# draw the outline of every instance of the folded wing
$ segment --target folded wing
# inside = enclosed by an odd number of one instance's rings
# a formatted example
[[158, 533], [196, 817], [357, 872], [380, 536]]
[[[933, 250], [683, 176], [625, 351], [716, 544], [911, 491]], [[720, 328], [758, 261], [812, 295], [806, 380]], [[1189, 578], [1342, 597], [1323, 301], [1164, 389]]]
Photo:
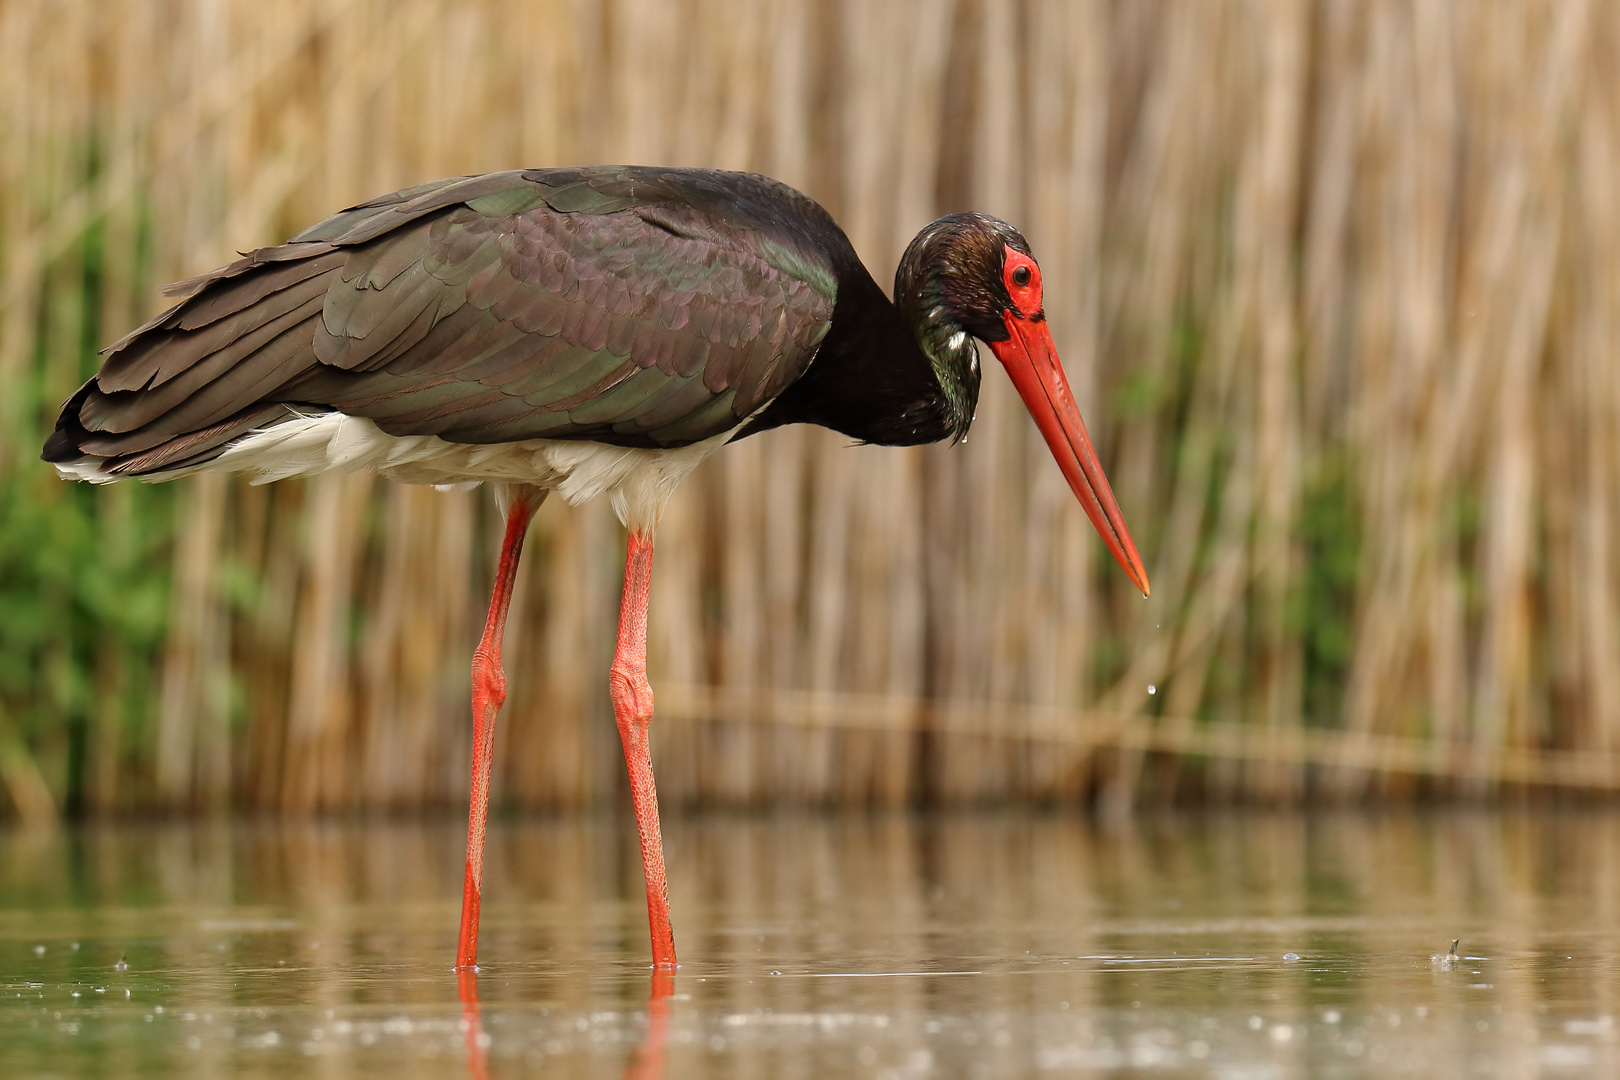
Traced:
[[710, 438], [745, 421], [803, 373], [830, 325], [835, 289], [812, 244], [747, 213], [748, 194], [771, 182], [758, 177], [693, 170], [596, 169], [513, 172], [450, 180], [394, 193], [342, 212], [279, 247], [256, 251], [225, 268], [177, 286], [187, 298], [109, 348], [104, 366], [66, 405], [44, 454], [51, 461], [96, 460], [103, 475], [168, 473], [205, 463], [245, 434], [312, 411], [331, 410], [369, 418], [390, 435], [434, 435], [453, 442], [488, 443], [540, 438], [590, 439], [630, 446], [674, 447]]

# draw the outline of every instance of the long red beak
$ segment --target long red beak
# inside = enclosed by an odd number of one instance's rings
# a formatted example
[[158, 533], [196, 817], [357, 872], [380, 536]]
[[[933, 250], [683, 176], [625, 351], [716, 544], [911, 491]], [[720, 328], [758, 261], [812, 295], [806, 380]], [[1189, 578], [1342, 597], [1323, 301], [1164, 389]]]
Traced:
[[989, 345], [1006, 370], [1077, 498], [1117, 562], [1145, 597], [1151, 593], [1148, 579], [1114, 496], [1098, 460], [1064, 372], [1046, 322], [1016, 317], [1010, 310], [1003, 315], [1009, 338]]

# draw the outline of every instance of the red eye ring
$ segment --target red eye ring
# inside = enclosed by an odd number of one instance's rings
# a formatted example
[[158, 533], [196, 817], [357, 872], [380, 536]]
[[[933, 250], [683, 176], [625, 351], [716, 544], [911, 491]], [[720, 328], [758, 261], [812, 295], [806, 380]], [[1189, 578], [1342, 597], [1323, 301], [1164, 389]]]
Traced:
[[1042, 310], [1042, 293], [1040, 272], [1038, 266], [1030, 256], [1014, 249], [1007, 249], [1003, 269], [1003, 283], [1016, 311], [1024, 317], [1033, 317]]

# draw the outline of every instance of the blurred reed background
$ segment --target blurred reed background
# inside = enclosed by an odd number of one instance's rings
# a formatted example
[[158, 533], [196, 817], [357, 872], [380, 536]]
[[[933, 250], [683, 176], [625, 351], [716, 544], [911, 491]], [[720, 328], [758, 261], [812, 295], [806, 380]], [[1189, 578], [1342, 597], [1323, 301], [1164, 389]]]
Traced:
[[[0, 1], [0, 777], [22, 817], [233, 805], [290, 811], [454, 805], [466, 788], [467, 673], [500, 534], [488, 495], [401, 487], [350, 474], [256, 489], [218, 476], [159, 486], [71, 487], [35, 458], [58, 404], [97, 366], [96, 350], [160, 307], [160, 284], [203, 271], [364, 197], [446, 174], [598, 160], [763, 170], [809, 191], [835, 214], [881, 282], [916, 229], [942, 211], [979, 207], [1020, 224], [1041, 260], [1058, 345], [1156, 589], [1145, 603], [1111, 565], [1006, 382], [991, 373], [969, 443], [912, 450], [853, 448], [830, 431], [786, 429], [727, 448], [683, 485], [660, 533], [652, 628], [655, 758], [665, 805], [1093, 800], [1116, 810], [1140, 801], [1394, 797], [1620, 787], [1620, 383], [1608, 351], [1620, 338], [1620, 8], [1574, 0], [1457, 1], [753, 0], [292, 0]], [[521, 807], [576, 807], [614, 794], [623, 768], [605, 694], [623, 539], [608, 507], [542, 509], [514, 608], [496, 799]]]

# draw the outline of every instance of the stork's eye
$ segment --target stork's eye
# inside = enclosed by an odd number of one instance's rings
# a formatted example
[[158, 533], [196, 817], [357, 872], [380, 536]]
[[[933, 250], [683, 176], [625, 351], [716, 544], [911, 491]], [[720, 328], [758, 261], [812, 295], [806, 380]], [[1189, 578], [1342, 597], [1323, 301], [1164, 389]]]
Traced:
[[1041, 309], [1041, 273], [1031, 257], [1015, 250], [1009, 250], [1005, 257], [1002, 282], [1007, 296], [1012, 301], [1011, 308], [1016, 316], [1030, 318], [1037, 316]]

